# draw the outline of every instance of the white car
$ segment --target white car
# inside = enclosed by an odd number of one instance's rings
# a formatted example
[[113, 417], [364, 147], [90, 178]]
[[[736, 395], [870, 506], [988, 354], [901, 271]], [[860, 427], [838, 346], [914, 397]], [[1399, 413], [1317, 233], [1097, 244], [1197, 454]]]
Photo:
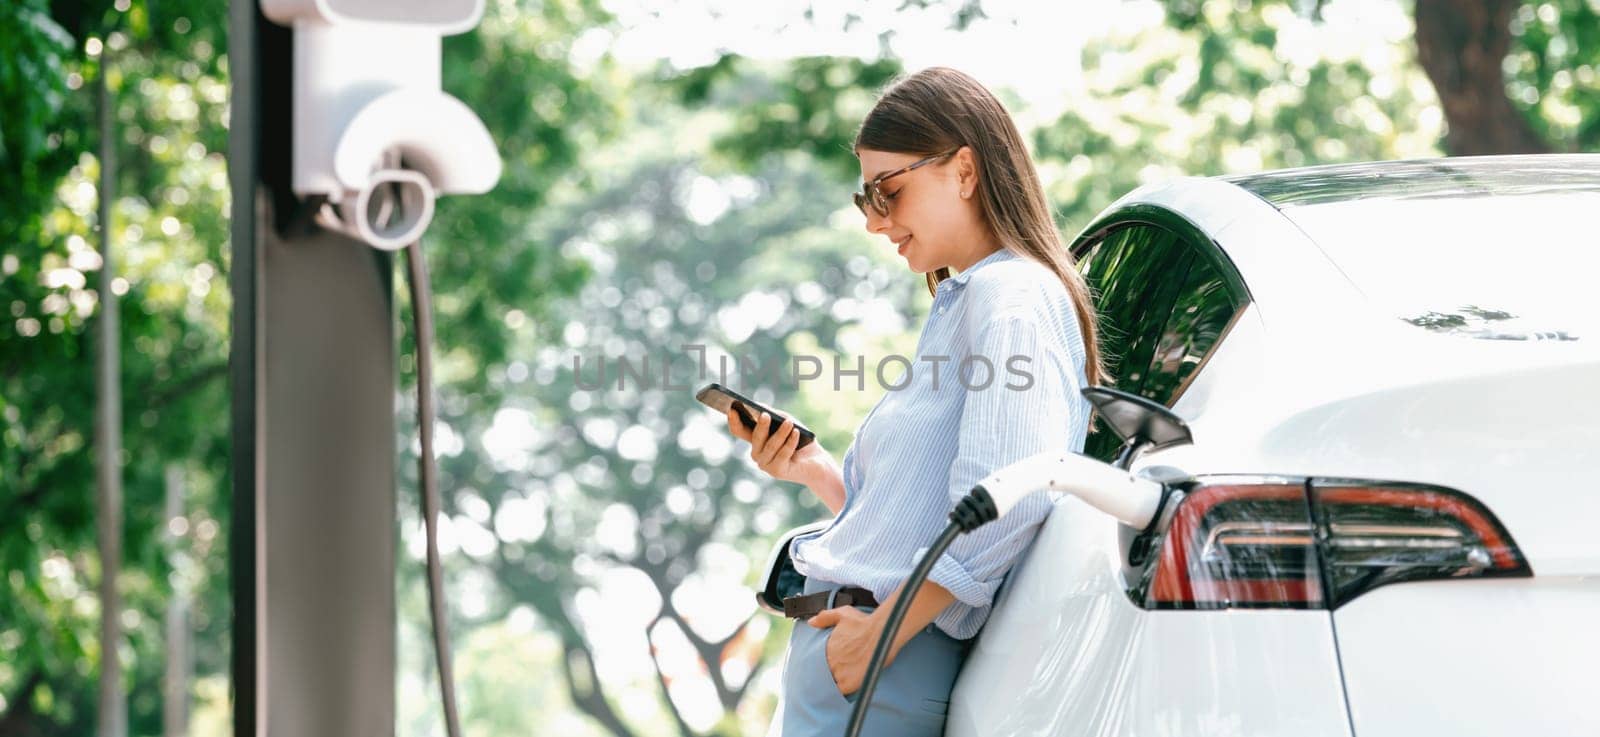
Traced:
[[[1193, 443], [1136, 456], [1133, 471], [1183, 481], [1181, 494], [1143, 535], [1073, 497], [1063, 497], [1029, 553], [1010, 575], [951, 696], [947, 735], [980, 735], [1600, 735], [1600, 299], [1600, 155], [1462, 158], [1320, 167], [1218, 179], [1190, 179], [1139, 189], [1111, 206], [1073, 245], [1098, 300], [1117, 387], [1166, 405], [1191, 428]], [[1099, 430], [1085, 453], [1110, 461], [1118, 438]]]

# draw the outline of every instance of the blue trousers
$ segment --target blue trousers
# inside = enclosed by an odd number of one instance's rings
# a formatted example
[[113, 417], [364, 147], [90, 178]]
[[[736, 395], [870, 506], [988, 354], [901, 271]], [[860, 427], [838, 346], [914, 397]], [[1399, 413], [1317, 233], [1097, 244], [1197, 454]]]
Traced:
[[[880, 677], [862, 731], [863, 737], [938, 737], [943, 731], [950, 694], [967, 650], [967, 642], [954, 639], [931, 624], [906, 643]], [[769, 735], [788, 737], [839, 737], [844, 734], [859, 691], [847, 698], [841, 694], [825, 659], [825, 648], [833, 628], [819, 629], [796, 619], [785, 659], [782, 697], [776, 719], [781, 720], [781, 731], [769, 731]], [[808, 578], [805, 590], [806, 594], [836, 588], [840, 585]]]

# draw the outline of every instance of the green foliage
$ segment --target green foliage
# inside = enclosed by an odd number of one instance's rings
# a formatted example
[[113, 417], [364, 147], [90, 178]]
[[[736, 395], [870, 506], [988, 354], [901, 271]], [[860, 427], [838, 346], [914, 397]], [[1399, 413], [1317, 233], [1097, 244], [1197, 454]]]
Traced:
[[13, 243], [35, 230], [55, 182], [70, 161], [75, 150], [61, 148], [58, 141], [52, 145], [52, 131], [57, 131], [68, 91], [65, 66], [73, 51], [73, 40], [49, 15], [45, 0], [20, 0], [0, 6], [0, 99], [7, 101], [4, 113], [0, 118], [0, 176], [4, 177], [6, 197], [0, 197], [0, 242]]
[[489, 8], [476, 31], [445, 39], [443, 64], [445, 89], [473, 108], [494, 138], [504, 161], [503, 175], [492, 191], [480, 197], [442, 197], [426, 242], [437, 297], [438, 353], [470, 361], [483, 370], [451, 373], [443, 390], [471, 397], [481, 411], [492, 412], [503, 396], [493, 393], [484, 371], [503, 369], [511, 336], [503, 317], [514, 309], [535, 324], [545, 324], [549, 305], [572, 293], [589, 277], [587, 267], [528, 230], [531, 219], [545, 207], [551, 191], [566, 183], [581, 187], [588, 174], [576, 166], [582, 152], [613, 136], [621, 108], [608, 62], [583, 75], [567, 61], [572, 41], [583, 29], [604, 24], [608, 18], [595, 0], [496, 5]]
[[[141, 734], [160, 730], [161, 617], [175, 579], [196, 593], [192, 614], [197, 641], [213, 644], [196, 653], [201, 671], [216, 672], [226, 667], [227, 581], [219, 531], [227, 518], [223, 482], [227, 449], [226, 341], [228, 297], [220, 285], [227, 234], [227, 180], [223, 159], [226, 80], [221, 60], [225, 5], [166, 1], [156, 17], [140, 4], [121, 14], [102, 4], [56, 8], [74, 15], [49, 18], [42, 3], [26, 2], [0, 8], [0, 46], [5, 46], [0, 78], [8, 104], [3, 128], [6, 198], [0, 198], [0, 303], [6, 311], [0, 329], [0, 559], [9, 576], [0, 585], [0, 644], [16, 642], [0, 674], [0, 695], [31, 700], [41, 734], [82, 734], [94, 725], [95, 677], [101, 662], [94, 526], [94, 338], [101, 237], [97, 214], [100, 165], [95, 84], [105, 74], [117, 135], [112, 232], [120, 294], [123, 404], [124, 568], [117, 575], [124, 597], [122, 650], [130, 689], [129, 728]], [[171, 463], [190, 480], [190, 506], [175, 572], [163, 545], [165, 477]]]
[[850, 58], [814, 57], [793, 59], [781, 64], [760, 64], [736, 55], [723, 55], [716, 63], [681, 73], [663, 75], [668, 88], [677, 90], [680, 103], [735, 111], [733, 125], [716, 140], [716, 151], [733, 162], [752, 163], [775, 151], [798, 151], [820, 162], [846, 180], [859, 178], [859, 166], [852, 149], [857, 129], [879, 93], [902, 69], [894, 59], [866, 61]]
[[1531, 2], [1521, 6], [1510, 23], [1515, 45], [1506, 60], [1508, 94], [1514, 105], [1523, 112], [1536, 131], [1557, 150], [1575, 151], [1594, 151], [1600, 148], [1600, 100], [1594, 93], [1600, 85], [1600, 13], [1594, 4], [1585, 0], [1556, 0], [1547, 2]]
[[1184, 175], [1212, 175], [1327, 163], [1437, 155], [1440, 130], [1436, 108], [1430, 115], [1426, 80], [1405, 49], [1389, 46], [1325, 55], [1308, 46], [1319, 30], [1310, 3], [1282, 1], [1248, 4], [1174, 0], [1164, 3], [1168, 23], [1124, 35], [1107, 34], [1091, 42], [1084, 51], [1085, 95], [1056, 121], [1034, 132], [1034, 143], [1050, 198], [1067, 232], [1076, 232], [1116, 197], [1144, 183]]

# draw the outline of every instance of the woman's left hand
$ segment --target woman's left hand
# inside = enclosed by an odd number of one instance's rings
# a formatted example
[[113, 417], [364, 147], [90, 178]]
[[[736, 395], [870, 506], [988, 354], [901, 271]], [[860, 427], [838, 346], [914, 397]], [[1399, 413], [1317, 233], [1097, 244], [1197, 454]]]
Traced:
[[[851, 606], [844, 606], [822, 611], [807, 620], [808, 624], [819, 629], [835, 628], [826, 641], [825, 656], [828, 667], [842, 695], [847, 696], [857, 691], [862, 684], [867, 666], [876, 647], [881, 633], [881, 626], [873, 616]], [[892, 659], [895, 653], [892, 649], [888, 658]]]

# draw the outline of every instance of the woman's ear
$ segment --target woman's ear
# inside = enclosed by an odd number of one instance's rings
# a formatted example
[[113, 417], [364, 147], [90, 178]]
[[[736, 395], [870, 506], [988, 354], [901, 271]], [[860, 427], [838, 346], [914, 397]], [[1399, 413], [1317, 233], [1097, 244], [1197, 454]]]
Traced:
[[957, 167], [957, 179], [960, 195], [963, 199], [970, 199], [977, 194], [978, 178], [978, 168], [975, 153], [971, 147], [963, 145], [954, 156]]

